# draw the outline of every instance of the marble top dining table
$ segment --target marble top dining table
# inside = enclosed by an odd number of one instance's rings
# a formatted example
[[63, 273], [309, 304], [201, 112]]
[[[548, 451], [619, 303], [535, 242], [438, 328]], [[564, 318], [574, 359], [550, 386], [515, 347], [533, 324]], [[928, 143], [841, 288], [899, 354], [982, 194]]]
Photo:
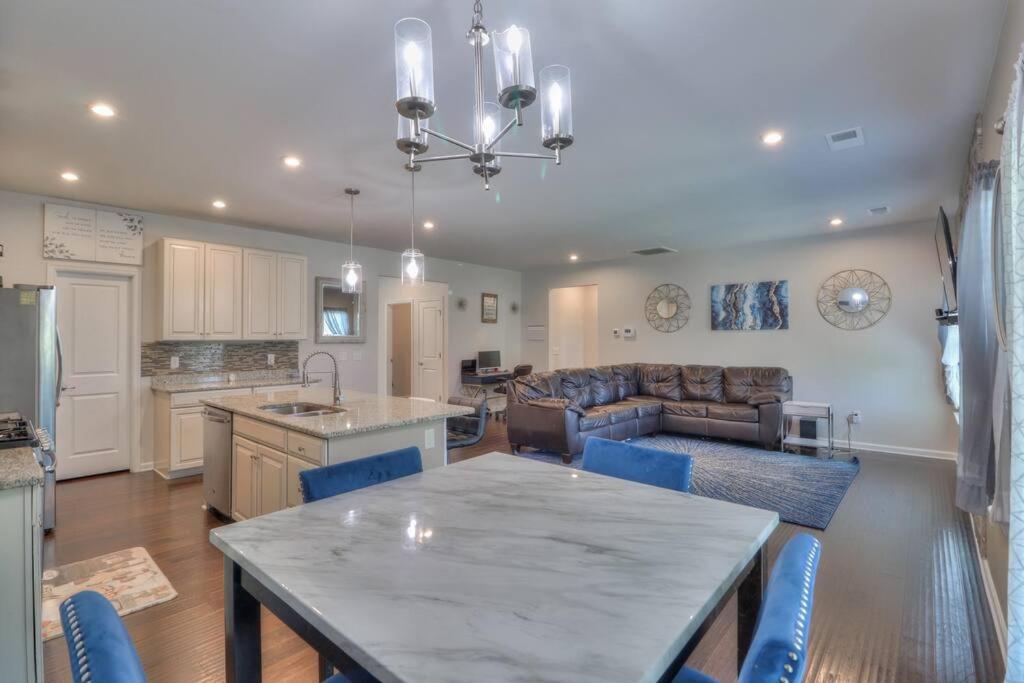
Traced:
[[425, 682], [430, 681], [657, 681], [687, 652], [755, 561], [761, 574], [761, 549], [779, 522], [775, 513], [493, 452], [452, 465], [211, 530], [210, 541], [225, 554], [226, 650], [228, 680], [259, 680], [259, 602], [271, 608], [334, 664], [345, 658], [381, 681]]

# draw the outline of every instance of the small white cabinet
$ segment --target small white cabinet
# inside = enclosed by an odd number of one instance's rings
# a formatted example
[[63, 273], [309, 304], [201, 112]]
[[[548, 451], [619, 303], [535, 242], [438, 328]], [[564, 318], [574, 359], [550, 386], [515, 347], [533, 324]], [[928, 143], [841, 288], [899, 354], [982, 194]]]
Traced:
[[[232, 517], [238, 521], [284, 509], [288, 506], [291, 496], [288, 488], [289, 476], [295, 465], [290, 466], [290, 457], [280, 451], [235, 434], [233, 438], [232, 457]], [[316, 466], [308, 462], [307, 467]]]
[[232, 518], [241, 521], [254, 516], [254, 487], [257, 480], [258, 464], [258, 450], [259, 446], [255, 443], [236, 435], [233, 439], [232, 458]]
[[242, 338], [243, 284], [243, 249], [239, 247], [165, 238], [160, 243], [162, 274], [162, 323], [161, 338], [165, 340], [221, 340]]
[[287, 456], [281, 452], [261, 445], [258, 450], [258, 492], [256, 509], [260, 515], [280, 510], [286, 507], [287, 495], [286, 491], [287, 471]]
[[0, 517], [5, 521], [0, 527], [0, 577], [3, 587], [0, 591], [0, 614], [4, 615], [0, 622], [0, 662], [3, 668], [3, 681], [11, 683], [41, 683], [43, 679], [43, 646], [41, 637], [42, 511], [42, 493], [39, 485], [0, 490]]
[[307, 260], [305, 256], [252, 249], [244, 249], [244, 297], [243, 338], [248, 339], [304, 339], [307, 335], [306, 325], [308, 292], [307, 273]]
[[203, 463], [203, 410], [201, 406], [171, 409], [170, 432], [170, 448], [169, 469], [173, 471], [201, 467]]

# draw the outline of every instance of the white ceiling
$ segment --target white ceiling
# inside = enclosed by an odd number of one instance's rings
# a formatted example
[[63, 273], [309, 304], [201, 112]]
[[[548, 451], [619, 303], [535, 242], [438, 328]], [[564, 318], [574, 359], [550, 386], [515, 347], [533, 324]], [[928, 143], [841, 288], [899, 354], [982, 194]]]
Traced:
[[[508, 158], [490, 193], [461, 161], [430, 165], [417, 178], [419, 216], [439, 225], [432, 233], [418, 234], [418, 245], [430, 256], [517, 268], [559, 263], [573, 250], [585, 261], [618, 257], [633, 249], [661, 245], [684, 249], [824, 233], [833, 214], [845, 217], [844, 230], [933, 217], [940, 202], [954, 202], [975, 114], [982, 106], [1006, 0], [860, 0], [850, 2], [679, 0], [487, 0], [484, 19], [491, 29], [517, 23], [531, 29], [535, 67], [562, 62], [572, 68], [576, 144], [566, 152], [562, 167]], [[402, 16], [419, 16], [432, 24], [438, 111], [430, 126], [468, 138], [472, 90], [470, 49], [464, 39], [471, 8], [470, 0], [337, 1], [0, 0], [0, 184], [3, 188], [238, 223], [333, 239], [347, 239], [346, 185], [359, 186], [357, 243], [392, 249], [405, 248], [408, 240], [408, 177], [394, 143], [392, 24]], [[539, 105], [526, 110], [526, 125], [506, 139], [505, 150], [539, 152]], [[834, 154], [827, 149], [825, 133], [862, 125], [868, 145]], [[118, 107], [118, 118], [102, 122], [86, 112], [87, 102], [104, 99]], [[784, 145], [765, 150], [758, 135], [771, 126], [786, 131]], [[285, 170], [279, 159], [290, 152], [305, 159], [299, 172]], [[73, 187], [58, 178], [69, 167], [83, 178]], [[892, 215], [873, 219], [866, 209], [890, 204]], [[220, 214], [209, 206], [214, 196], [226, 199], [230, 207]], [[485, 78], [493, 89], [493, 68], [488, 53]], [[454, 152], [438, 140], [431, 152]]]

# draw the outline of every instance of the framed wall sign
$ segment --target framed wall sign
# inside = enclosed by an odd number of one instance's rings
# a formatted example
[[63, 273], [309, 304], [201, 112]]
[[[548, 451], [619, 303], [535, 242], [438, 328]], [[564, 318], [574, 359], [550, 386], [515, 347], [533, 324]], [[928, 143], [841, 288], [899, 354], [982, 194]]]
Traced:
[[43, 258], [62, 259], [137, 265], [142, 265], [143, 235], [143, 219], [141, 215], [118, 211], [99, 211], [92, 209], [51, 204], [45, 204]]
[[482, 293], [481, 298], [481, 323], [497, 323], [498, 317], [498, 295], [491, 293]]

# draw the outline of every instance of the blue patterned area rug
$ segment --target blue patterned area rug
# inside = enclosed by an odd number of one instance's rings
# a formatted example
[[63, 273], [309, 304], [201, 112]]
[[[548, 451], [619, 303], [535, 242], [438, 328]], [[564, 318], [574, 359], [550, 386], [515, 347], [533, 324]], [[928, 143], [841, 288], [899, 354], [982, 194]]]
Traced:
[[[843, 460], [829, 460], [765, 450], [716, 441], [661, 434], [632, 440], [633, 444], [688, 454], [694, 457], [691, 492], [703, 496], [778, 512], [782, 521], [818, 529], [826, 528], [860, 469], [858, 458]], [[523, 450], [520, 457], [562, 465], [561, 456], [545, 452]], [[579, 469], [582, 465], [582, 455], [576, 455], [569, 467]]]

